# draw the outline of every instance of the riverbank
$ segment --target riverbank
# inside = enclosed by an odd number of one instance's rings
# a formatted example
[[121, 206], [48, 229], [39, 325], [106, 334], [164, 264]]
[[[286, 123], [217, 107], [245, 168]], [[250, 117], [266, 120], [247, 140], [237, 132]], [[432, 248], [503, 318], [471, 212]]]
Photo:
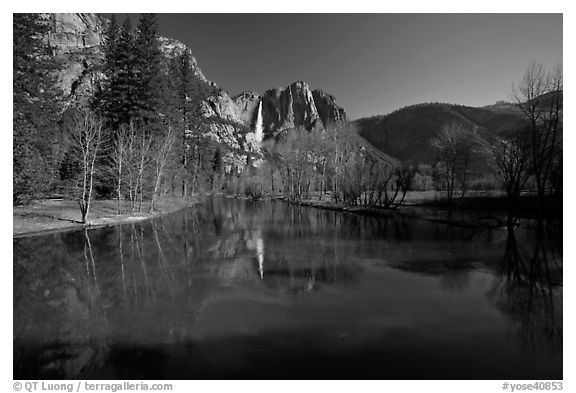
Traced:
[[118, 214], [117, 201], [113, 200], [96, 200], [92, 203], [86, 224], [80, 222], [81, 216], [78, 204], [75, 200], [54, 199], [34, 201], [27, 205], [13, 207], [13, 238], [85, 228], [103, 227], [141, 221], [172, 213], [195, 204], [199, 198], [195, 197], [185, 199], [173, 197], [165, 199], [153, 212], [149, 212], [150, 202], [145, 201], [140, 212], [128, 213], [126, 206], [121, 209], [127, 213]]
[[[377, 217], [422, 219], [428, 221], [464, 227], [489, 228], [497, 228], [505, 226], [506, 213], [504, 209], [506, 200], [500, 195], [475, 195], [451, 205], [444, 203], [442, 199], [434, 198], [430, 193], [416, 192], [412, 195], [408, 194], [403, 204], [393, 209], [388, 209], [373, 207], [348, 206], [342, 203], [335, 203], [327, 195], [321, 200], [315, 197], [299, 201], [289, 201], [283, 196], [279, 195], [272, 198], [296, 205]], [[519, 223], [525, 222], [529, 223], [535, 221], [534, 209], [526, 209], [524, 201], [520, 217]], [[556, 211], [546, 217], [548, 221], [561, 229], [562, 225], [562, 215], [560, 206], [560, 212]], [[534, 197], [527, 197], [531, 202], [535, 202]]]
[[317, 208], [336, 211], [376, 217], [395, 218], [405, 218], [418, 219], [464, 227], [494, 228], [502, 226], [503, 221], [497, 217], [479, 217], [467, 212], [444, 209], [419, 207], [415, 205], [402, 205], [394, 209], [388, 209], [372, 207], [362, 207], [348, 206], [326, 200], [316, 200], [288, 201], [283, 198], [275, 198], [296, 205]]

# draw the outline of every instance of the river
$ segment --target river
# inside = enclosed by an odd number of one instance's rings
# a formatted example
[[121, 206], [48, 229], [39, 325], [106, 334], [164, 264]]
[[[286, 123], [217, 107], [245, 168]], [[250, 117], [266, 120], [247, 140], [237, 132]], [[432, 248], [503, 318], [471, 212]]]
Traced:
[[524, 225], [514, 231], [465, 228], [407, 218], [376, 218], [267, 201], [256, 202], [215, 196], [194, 207], [153, 220], [114, 227], [14, 239], [13, 279], [14, 311], [14, 379], [396, 379], [562, 379], [562, 237]]

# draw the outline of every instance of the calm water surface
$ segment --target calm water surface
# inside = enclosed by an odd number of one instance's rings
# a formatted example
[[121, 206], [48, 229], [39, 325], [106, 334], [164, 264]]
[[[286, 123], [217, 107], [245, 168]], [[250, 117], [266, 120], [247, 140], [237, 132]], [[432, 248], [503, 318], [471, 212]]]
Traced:
[[200, 206], [144, 223], [87, 231], [78, 231], [14, 240], [14, 378], [137, 379], [275, 378], [324, 379], [562, 379], [562, 237], [522, 226], [513, 233], [503, 230], [475, 230], [412, 219], [383, 219], [295, 206], [274, 202], [252, 202], [223, 198], [210, 198]]

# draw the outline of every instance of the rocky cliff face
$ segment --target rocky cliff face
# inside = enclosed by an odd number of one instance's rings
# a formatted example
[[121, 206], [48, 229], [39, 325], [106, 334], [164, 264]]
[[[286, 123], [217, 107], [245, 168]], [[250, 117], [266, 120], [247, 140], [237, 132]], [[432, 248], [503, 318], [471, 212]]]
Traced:
[[104, 34], [108, 21], [93, 14], [46, 14], [47, 19], [50, 26], [50, 31], [47, 40], [54, 49], [54, 55], [60, 68], [57, 79], [58, 87], [62, 92], [64, 100], [68, 105], [86, 102], [95, 92], [98, 81], [102, 78], [101, 67], [104, 60], [102, 49]]
[[163, 37], [159, 37], [160, 48], [164, 56], [168, 59], [172, 59], [177, 57], [185, 52], [189, 52], [191, 63], [191, 68], [195, 76], [199, 78], [202, 81], [209, 84], [214, 87], [218, 87], [215, 83], [210, 81], [205, 77], [200, 68], [195, 58], [192, 53], [191, 49], [181, 42], [177, 40], [169, 38]]
[[310, 130], [317, 128], [323, 128], [314, 100], [312, 93], [307, 83], [303, 82], [296, 82], [284, 89], [275, 89], [269, 90], [264, 94], [263, 101], [263, 111], [264, 131], [266, 135], [273, 135], [283, 130], [300, 126]]
[[236, 115], [239, 121], [253, 129], [256, 120], [258, 108], [260, 103], [261, 98], [259, 94], [252, 92], [248, 91], [244, 92], [237, 96], [232, 98], [236, 108]]
[[317, 89], [312, 92], [312, 93], [317, 110], [321, 120], [324, 126], [336, 123], [343, 123], [347, 121], [347, 118], [344, 110], [337, 105], [335, 97]]

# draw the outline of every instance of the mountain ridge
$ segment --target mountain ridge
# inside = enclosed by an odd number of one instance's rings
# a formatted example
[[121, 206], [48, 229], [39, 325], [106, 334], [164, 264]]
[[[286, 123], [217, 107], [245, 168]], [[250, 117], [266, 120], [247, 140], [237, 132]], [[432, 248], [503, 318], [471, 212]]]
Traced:
[[478, 107], [444, 103], [422, 103], [401, 108], [386, 115], [378, 115], [355, 120], [360, 135], [377, 148], [387, 154], [400, 160], [415, 161], [430, 163], [434, 160], [434, 153], [429, 142], [440, 130], [443, 124], [451, 122], [458, 122], [471, 129], [476, 130], [480, 137], [488, 140], [512, 128], [518, 127], [522, 120], [521, 115], [511, 103]]

